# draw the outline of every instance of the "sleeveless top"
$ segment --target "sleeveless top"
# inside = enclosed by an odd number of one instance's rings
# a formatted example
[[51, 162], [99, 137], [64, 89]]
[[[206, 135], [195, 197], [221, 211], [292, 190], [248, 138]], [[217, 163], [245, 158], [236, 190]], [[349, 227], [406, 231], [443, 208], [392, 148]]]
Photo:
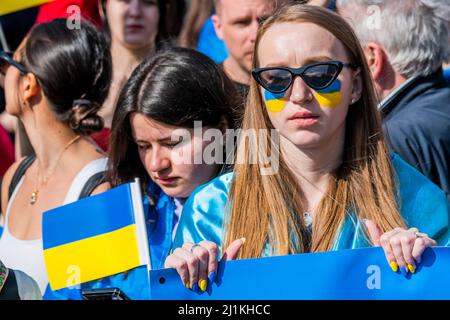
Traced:
[[[3, 235], [0, 239], [0, 260], [9, 268], [22, 271], [32, 277], [38, 283], [42, 296], [44, 293], [48, 283], [48, 279], [44, 262], [42, 238], [31, 240], [23, 240], [15, 238], [9, 231], [9, 212], [16, 195], [19, 190], [24, 178], [23, 176], [14, 191], [8, 203], [5, 215]], [[99, 172], [106, 170], [107, 164], [107, 158], [102, 158], [90, 162], [79, 172], [71, 184], [62, 205], [65, 205], [78, 200], [83, 187], [91, 176]]]

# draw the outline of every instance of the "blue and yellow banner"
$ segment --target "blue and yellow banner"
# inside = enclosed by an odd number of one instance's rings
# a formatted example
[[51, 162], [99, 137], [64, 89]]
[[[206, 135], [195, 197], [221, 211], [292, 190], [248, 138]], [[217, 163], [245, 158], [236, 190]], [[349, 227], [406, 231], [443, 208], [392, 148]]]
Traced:
[[12, 13], [18, 11], [37, 6], [46, 3], [50, 2], [55, 0], [1, 0], [0, 3], [0, 16]]
[[44, 257], [51, 289], [56, 290], [123, 272], [142, 265], [149, 265], [148, 245], [143, 214], [142, 203], [139, 187], [136, 183], [121, 186], [104, 193], [94, 196], [45, 212], [43, 216], [43, 241]]
[[450, 248], [439, 247], [426, 249], [414, 274], [394, 273], [387, 263], [383, 250], [379, 247], [319, 253], [293, 255], [265, 258], [222, 262], [219, 265], [218, 273], [215, 283], [209, 284], [206, 292], [199, 294], [193, 292], [185, 287], [174, 269], [154, 270], [150, 272], [151, 293], [152, 299], [187, 300], [313, 300], [376, 300], [380, 299], [393, 300], [404, 299], [408, 300], [423, 299], [450, 299]]

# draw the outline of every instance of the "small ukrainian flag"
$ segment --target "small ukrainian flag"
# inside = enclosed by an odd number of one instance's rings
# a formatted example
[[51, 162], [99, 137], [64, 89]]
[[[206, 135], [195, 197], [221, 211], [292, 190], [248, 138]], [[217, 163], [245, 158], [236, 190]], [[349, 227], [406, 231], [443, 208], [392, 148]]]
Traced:
[[144, 217], [141, 192], [137, 181], [110, 190], [104, 193], [86, 198], [70, 204], [45, 212], [43, 216], [43, 239], [44, 257], [49, 280], [52, 290], [56, 290], [123, 272], [145, 264], [150, 270], [150, 262], [147, 235]]

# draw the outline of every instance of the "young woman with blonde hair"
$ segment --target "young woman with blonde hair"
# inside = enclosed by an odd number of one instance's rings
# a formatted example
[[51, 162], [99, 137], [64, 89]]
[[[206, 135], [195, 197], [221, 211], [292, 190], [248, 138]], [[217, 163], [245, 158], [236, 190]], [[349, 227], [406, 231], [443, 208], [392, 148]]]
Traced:
[[400, 270], [413, 273], [425, 248], [438, 244], [447, 246], [450, 242], [449, 217], [449, 205], [443, 192], [394, 154], [389, 155], [382, 132], [369, 70], [357, 38], [351, 28], [342, 18], [323, 8], [306, 5], [287, 6], [266, 21], [259, 29], [255, 46], [253, 79], [243, 121], [243, 130], [276, 129], [279, 134], [279, 146], [273, 143], [275, 137], [258, 138], [258, 145], [272, 145], [271, 149], [279, 152], [279, 169], [272, 175], [262, 175], [263, 164], [248, 161], [252, 156], [249, 144], [241, 144], [237, 152], [244, 152], [244, 164], [236, 163], [234, 173], [222, 175], [194, 192], [185, 204], [172, 254], [167, 258], [165, 266], [176, 268], [183, 282], [198, 283], [203, 285], [214, 280], [218, 258], [222, 252], [229, 258], [245, 258], [358, 248], [373, 245], [381, 245], [394, 272]]

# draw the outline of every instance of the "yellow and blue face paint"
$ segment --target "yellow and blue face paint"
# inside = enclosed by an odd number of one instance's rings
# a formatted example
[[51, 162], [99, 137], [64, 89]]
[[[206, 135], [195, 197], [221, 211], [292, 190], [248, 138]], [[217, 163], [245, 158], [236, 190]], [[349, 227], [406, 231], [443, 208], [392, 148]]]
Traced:
[[320, 106], [325, 107], [334, 107], [339, 105], [342, 99], [341, 88], [341, 84], [340, 80], [336, 79], [330, 86], [324, 89], [314, 91], [314, 95]]
[[285, 93], [271, 93], [270, 91], [264, 90], [264, 95], [266, 107], [267, 107], [269, 111], [274, 113], [281, 112], [286, 104]]

